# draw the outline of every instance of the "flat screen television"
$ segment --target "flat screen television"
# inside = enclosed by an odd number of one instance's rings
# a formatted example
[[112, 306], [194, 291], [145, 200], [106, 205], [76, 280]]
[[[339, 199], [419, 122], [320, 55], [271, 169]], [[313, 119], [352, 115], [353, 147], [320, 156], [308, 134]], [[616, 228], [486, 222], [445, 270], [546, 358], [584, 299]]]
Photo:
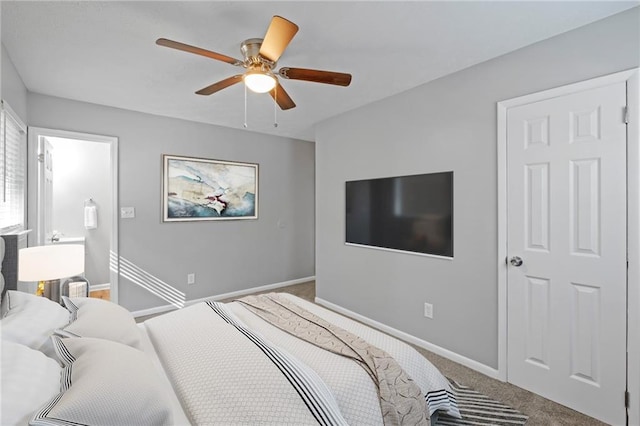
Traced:
[[447, 257], [453, 257], [453, 171], [445, 172], [352, 181], [346, 181], [346, 243], [351, 244]]

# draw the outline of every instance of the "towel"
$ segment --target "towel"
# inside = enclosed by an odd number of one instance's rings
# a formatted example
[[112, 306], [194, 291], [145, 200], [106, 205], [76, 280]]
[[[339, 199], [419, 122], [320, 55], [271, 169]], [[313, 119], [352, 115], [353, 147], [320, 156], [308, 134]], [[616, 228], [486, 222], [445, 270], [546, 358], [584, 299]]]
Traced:
[[97, 209], [95, 205], [91, 206], [85, 206], [84, 211], [84, 224], [86, 229], [97, 229]]

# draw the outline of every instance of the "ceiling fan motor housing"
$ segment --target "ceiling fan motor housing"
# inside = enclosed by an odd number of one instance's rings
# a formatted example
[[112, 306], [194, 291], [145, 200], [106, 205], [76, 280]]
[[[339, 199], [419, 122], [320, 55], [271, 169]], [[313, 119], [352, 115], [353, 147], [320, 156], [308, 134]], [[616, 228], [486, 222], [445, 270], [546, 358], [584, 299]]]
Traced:
[[265, 70], [271, 70], [275, 65], [275, 63], [270, 61], [259, 54], [263, 39], [259, 38], [252, 38], [246, 40], [241, 43], [241, 52], [244, 58], [244, 63], [246, 68], [252, 68], [256, 65], [264, 66]]

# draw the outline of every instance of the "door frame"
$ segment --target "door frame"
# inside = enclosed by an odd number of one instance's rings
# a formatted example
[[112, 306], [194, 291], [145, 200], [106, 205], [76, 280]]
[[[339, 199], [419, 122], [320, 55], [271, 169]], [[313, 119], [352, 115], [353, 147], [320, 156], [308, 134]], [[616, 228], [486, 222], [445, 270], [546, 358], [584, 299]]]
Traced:
[[39, 141], [40, 137], [53, 137], [93, 142], [106, 143], [110, 145], [111, 190], [112, 218], [111, 222], [109, 272], [110, 278], [110, 301], [118, 303], [119, 258], [118, 227], [119, 223], [118, 186], [118, 138], [114, 136], [109, 136], [62, 130], [28, 126], [27, 164], [28, 170], [28, 190], [27, 217], [29, 228], [34, 229], [29, 238], [29, 246], [40, 245], [44, 243], [42, 235], [43, 220], [40, 207], [40, 175], [42, 171], [38, 161], [38, 156], [41, 152], [41, 147]]
[[627, 108], [628, 112], [627, 141], [627, 254], [628, 260], [627, 283], [627, 388], [631, 395], [628, 411], [629, 424], [640, 424], [640, 342], [637, 338], [640, 334], [640, 146], [640, 117], [639, 108], [640, 90], [639, 77], [640, 67], [624, 71], [503, 101], [497, 103], [497, 167], [498, 199], [498, 257], [497, 267], [498, 291], [498, 379], [508, 382], [507, 371], [507, 268], [506, 259], [508, 255], [507, 248], [507, 112], [510, 108], [586, 90], [627, 81]]

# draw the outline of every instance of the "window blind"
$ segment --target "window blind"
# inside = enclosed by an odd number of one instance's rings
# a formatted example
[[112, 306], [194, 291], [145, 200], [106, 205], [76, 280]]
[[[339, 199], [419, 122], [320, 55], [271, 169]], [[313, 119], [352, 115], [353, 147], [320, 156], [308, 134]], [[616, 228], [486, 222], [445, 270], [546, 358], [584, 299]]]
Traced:
[[4, 100], [2, 101], [0, 113], [0, 234], [16, 231], [24, 229], [25, 223], [26, 183], [26, 127]]

